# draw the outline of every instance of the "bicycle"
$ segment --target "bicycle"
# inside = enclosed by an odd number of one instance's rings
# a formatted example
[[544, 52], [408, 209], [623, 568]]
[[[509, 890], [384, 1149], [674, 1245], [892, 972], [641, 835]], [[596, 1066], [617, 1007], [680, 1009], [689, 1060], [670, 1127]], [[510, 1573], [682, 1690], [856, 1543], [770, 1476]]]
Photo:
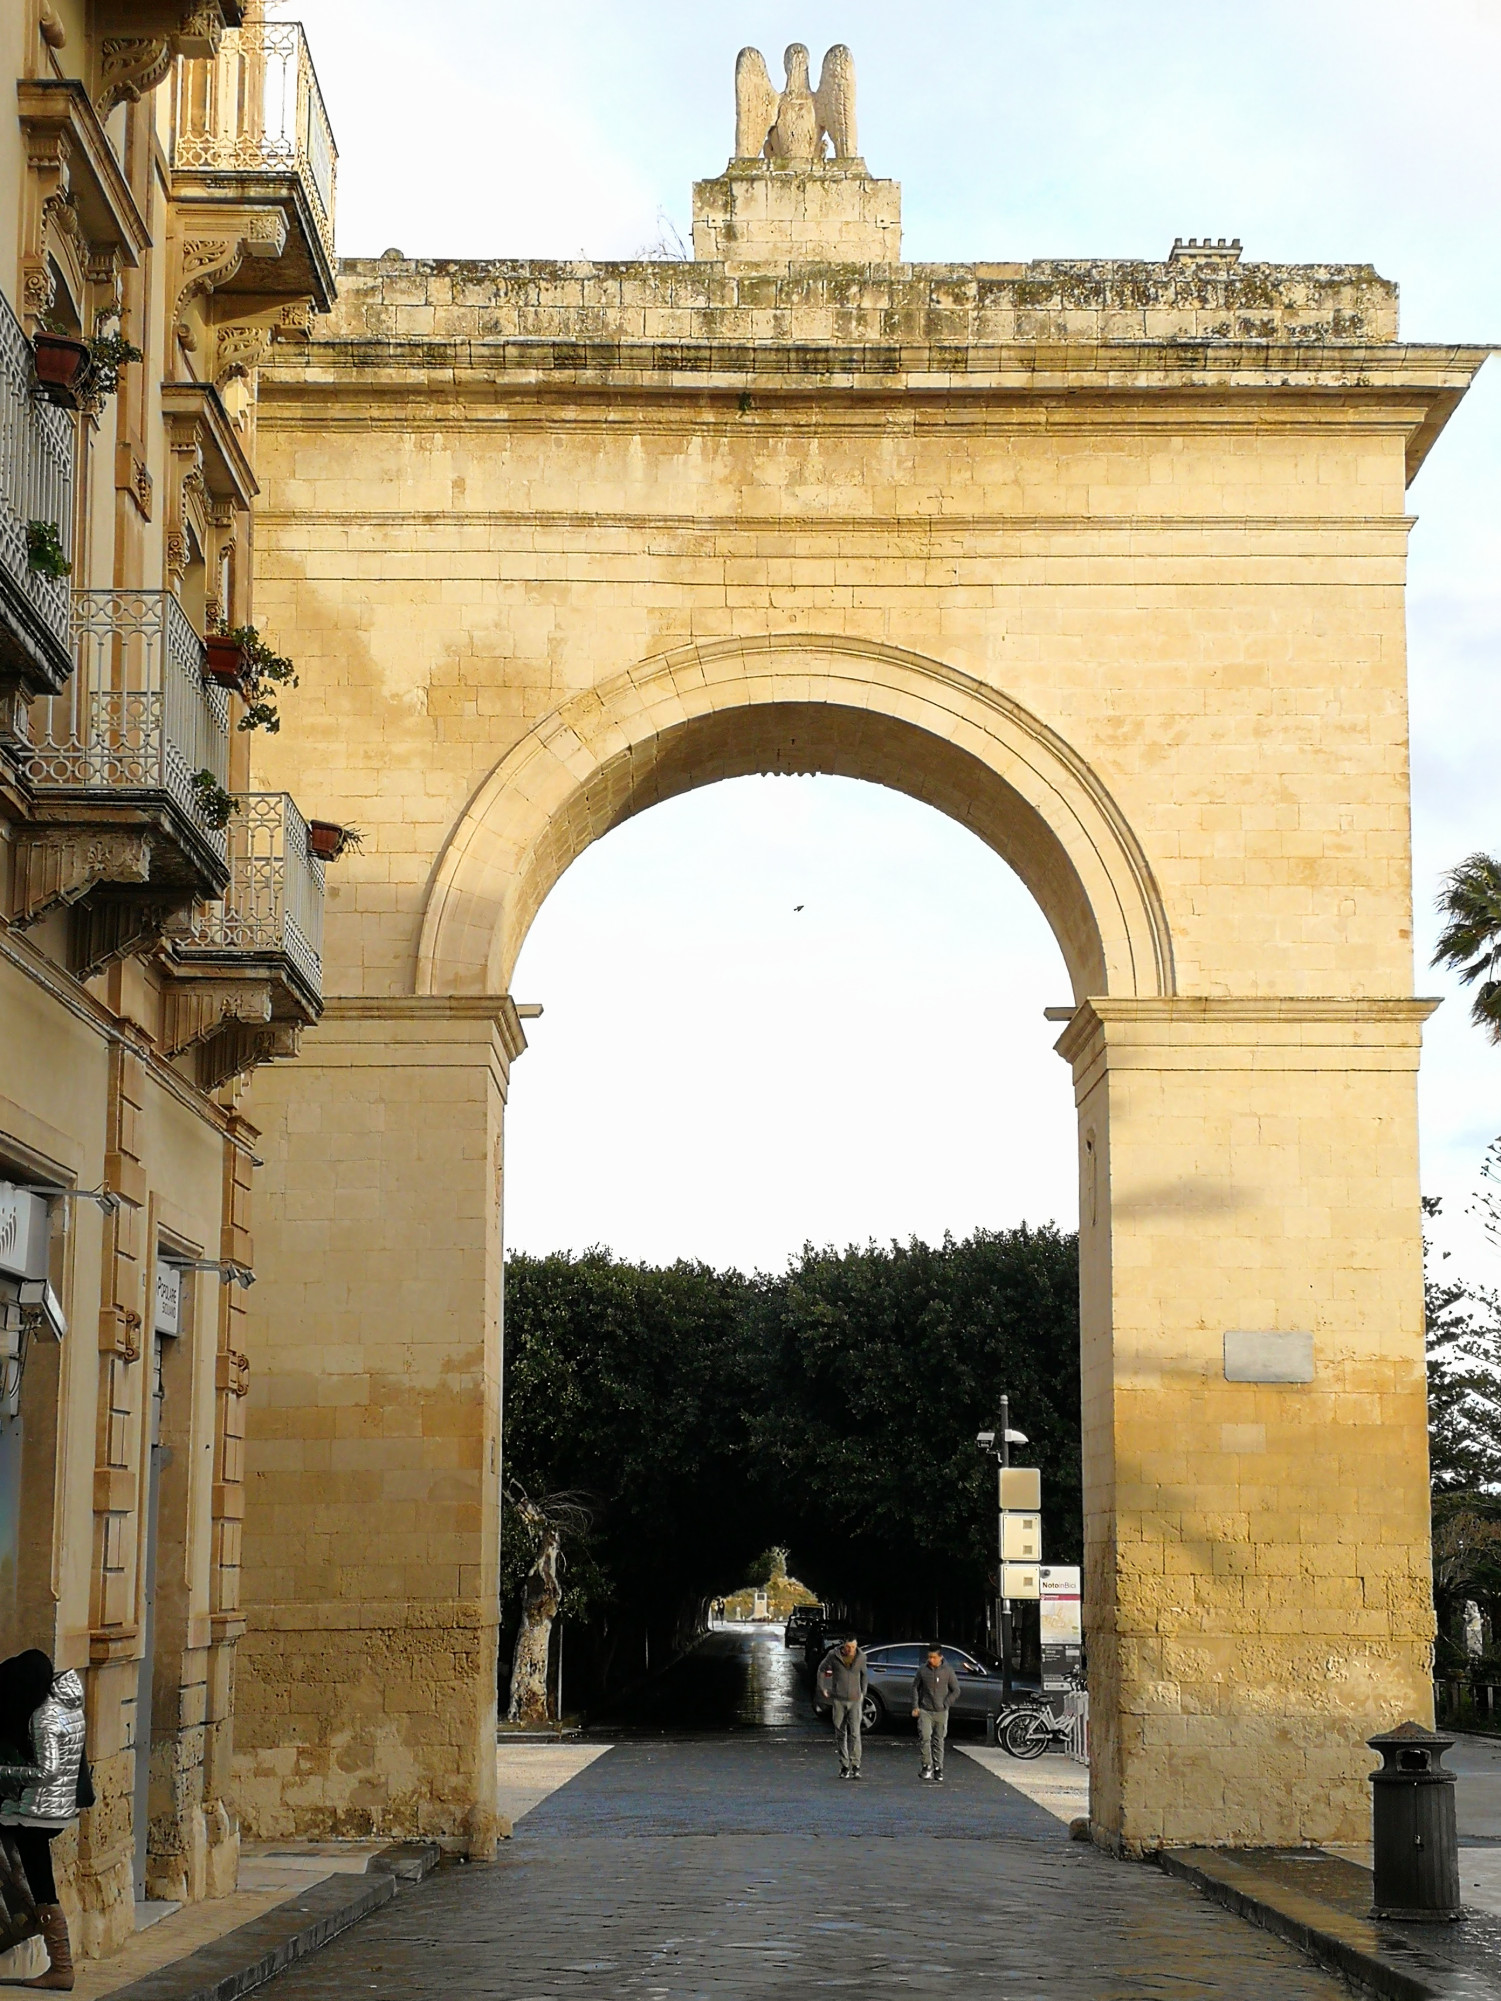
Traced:
[[1025, 1761], [1038, 1757], [1051, 1748], [1066, 1749], [1071, 1743], [1074, 1719], [1069, 1716], [1056, 1716], [1046, 1708], [1024, 1708], [1011, 1711], [998, 1732], [998, 1740], [1009, 1755]]

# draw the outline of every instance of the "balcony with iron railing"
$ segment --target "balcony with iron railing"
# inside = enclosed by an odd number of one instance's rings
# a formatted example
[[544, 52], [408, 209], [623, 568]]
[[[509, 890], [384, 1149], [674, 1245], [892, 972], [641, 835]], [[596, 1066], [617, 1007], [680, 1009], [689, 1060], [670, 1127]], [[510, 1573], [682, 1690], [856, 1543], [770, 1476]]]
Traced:
[[65, 557], [72, 542], [75, 431], [72, 416], [44, 400], [37, 389], [32, 347], [4, 296], [0, 294], [0, 680], [26, 696], [59, 691], [71, 672], [69, 588], [66, 579], [31, 566], [30, 529], [32, 523], [53, 527]]
[[216, 285], [219, 292], [281, 297], [310, 297], [319, 310], [329, 310], [334, 300], [334, 208], [337, 153], [307, 41], [300, 22], [256, 20], [223, 34], [216, 57], [177, 62], [171, 153], [174, 198], [181, 204], [279, 204], [287, 215], [288, 243], [280, 258], [247, 256], [236, 272]]
[[79, 590], [72, 596], [73, 675], [61, 692], [31, 703], [21, 753], [31, 800], [31, 814], [16, 838], [15, 921], [29, 924], [57, 905], [76, 905], [84, 917], [109, 905], [112, 915], [77, 940], [74, 969], [86, 975], [184, 920], [196, 899], [220, 896], [229, 878], [228, 840], [205, 811], [205, 794], [228, 784], [229, 698], [203, 679], [203, 645], [174, 596], [162, 590]]
[[221, 902], [199, 906], [186, 939], [175, 948], [175, 957], [185, 965], [262, 963], [283, 989], [273, 1016], [315, 1020], [322, 1006], [321, 954], [325, 889], [323, 864], [312, 853], [307, 824], [289, 794], [274, 792], [237, 793], [228, 829], [230, 880]]

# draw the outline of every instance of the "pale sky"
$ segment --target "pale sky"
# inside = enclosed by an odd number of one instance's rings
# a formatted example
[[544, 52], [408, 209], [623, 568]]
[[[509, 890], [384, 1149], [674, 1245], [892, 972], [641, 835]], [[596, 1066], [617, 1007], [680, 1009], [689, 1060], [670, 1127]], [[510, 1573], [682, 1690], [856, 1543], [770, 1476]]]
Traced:
[[[712, 0], [554, 0], [546, 8], [463, 0], [423, 9], [395, 0], [307, 0], [281, 10], [306, 22], [340, 150], [337, 236], [343, 254], [626, 257], [659, 237], [665, 215], [687, 236], [691, 180], [719, 172], [731, 148], [734, 52], [753, 41], [776, 67], [786, 41], [851, 44], [858, 68], [860, 146], [873, 172], [902, 181], [906, 255], [913, 260], [1165, 254], [1176, 235], [1240, 235], [1252, 261], [1368, 261], [1401, 284], [1403, 333], [1418, 340], [1500, 341], [1501, 13], [1494, 0], [979, 0], [979, 4], [721, 5]], [[522, 954], [514, 991], [547, 1007], [513, 1076], [506, 1199], [509, 1242], [532, 1251], [605, 1242], [624, 1254], [777, 1267], [806, 1238], [840, 1243], [1076, 1216], [1071, 1091], [1041, 1007], [1070, 998], [1060, 959], [1040, 916], [1001, 862], [955, 825], [899, 796], [840, 780], [744, 780], [713, 787], [642, 815], [587, 851], [548, 898]], [[1495, 1284], [1501, 1271], [1460, 1217], [1487, 1141], [1501, 1129], [1501, 1054], [1470, 1029], [1456, 983], [1427, 969], [1439, 872], [1477, 847], [1501, 849], [1501, 356], [1490, 361], [1412, 490], [1410, 613], [1418, 991], [1447, 997], [1428, 1030], [1421, 1087], [1424, 1189], [1445, 1196], [1457, 1258]]]

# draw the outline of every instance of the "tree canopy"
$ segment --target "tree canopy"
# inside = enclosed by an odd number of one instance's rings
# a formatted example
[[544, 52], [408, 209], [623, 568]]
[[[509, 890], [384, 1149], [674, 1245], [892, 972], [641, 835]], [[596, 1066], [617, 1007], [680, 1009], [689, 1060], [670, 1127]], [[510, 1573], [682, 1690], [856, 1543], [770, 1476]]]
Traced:
[[[1052, 1227], [1023, 1228], [963, 1240], [803, 1252], [782, 1275], [746, 1275], [685, 1261], [663, 1267], [629, 1264], [603, 1250], [508, 1260], [506, 1310], [505, 1450], [508, 1475], [532, 1495], [562, 1490], [587, 1496], [593, 1526], [569, 1556], [567, 1614], [602, 1628], [633, 1618], [660, 1622], [736, 1584], [770, 1544], [786, 1548], [802, 1581], [871, 1622], [974, 1624], [994, 1586], [995, 1466], [976, 1449], [975, 1432], [993, 1423], [1002, 1391], [1032, 1443], [1016, 1457], [1043, 1469], [1046, 1546], [1053, 1561], [1077, 1561], [1081, 1547], [1077, 1239]], [[503, 1588], [508, 1614], [531, 1555], [523, 1537], [507, 1536]]]

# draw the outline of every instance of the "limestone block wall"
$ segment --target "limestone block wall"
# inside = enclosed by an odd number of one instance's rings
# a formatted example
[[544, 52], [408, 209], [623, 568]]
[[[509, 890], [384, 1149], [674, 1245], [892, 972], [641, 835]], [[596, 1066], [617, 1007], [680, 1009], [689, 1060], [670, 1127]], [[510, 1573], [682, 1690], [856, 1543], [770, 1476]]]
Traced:
[[693, 261], [721, 261], [730, 265], [780, 265], [809, 260], [857, 265], [897, 265], [901, 259], [900, 184], [870, 177], [861, 160], [849, 158], [795, 171], [763, 161], [731, 161], [723, 176], [693, 186]]
[[241, 1651], [235, 1795], [244, 1828], [259, 1836], [439, 1836], [477, 1856], [494, 1849], [500, 1383], [500, 1124], [510, 1062], [525, 1044], [508, 1001], [333, 1001], [288, 1084], [269, 1077], [257, 1095], [271, 1195], [257, 1289], [245, 1586], [254, 1612]]
[[[401, 342], [400, 366], [421, 366], [424, 356], [411, 343], [526, 341], [722, 343], [755, 351], [724, 365], [818, 380], [839, 367], [839, 355], [794, 355], [789, 346], [936, 344], [954, 349], [942, 365], [964, 372], [991, 346], [1189, 341], [1238, 344], [1227, 360], [1255, 369], [1255, 343], [1348, 349], [1397, 339], [1397, 289], [1367, 265], [1275, 266], [1216, 256], [1174, 263], [1116, 259], [948, 264], [800, 261], [784, 272], [741, 271], [717, 261], [462, 260], [388, 256], [341, 261], [338, 304], [313, 346], [337, 364], [328, 342]], [[434, 366], [469, 359], [447, 347]], [[1173, 370], [1197, 358], [1178, 355]], [[717, 356], [696, 358], [700, 371]]]
[[[1426, 1370], [1414, 1135], [1419, 1032], [1430, 1002], [1392, 1000], [1100, 1000], [1082, 1007], [1058, 1044], [1074, 1068], [1081, 1130], [1082, 1338], [1094, 1820], [1130, 1853], [1172, 1843], [1364, 1842], [1370, 1835], [1364, 1740], [1373, 1716], [1430, 1718], [1433, 1621], [1427, 1538]], [[1277, 1383], [1227, 1380], [1225, 1334], [1248, 1327], [1311, 1335], [1312, 1379]]]

